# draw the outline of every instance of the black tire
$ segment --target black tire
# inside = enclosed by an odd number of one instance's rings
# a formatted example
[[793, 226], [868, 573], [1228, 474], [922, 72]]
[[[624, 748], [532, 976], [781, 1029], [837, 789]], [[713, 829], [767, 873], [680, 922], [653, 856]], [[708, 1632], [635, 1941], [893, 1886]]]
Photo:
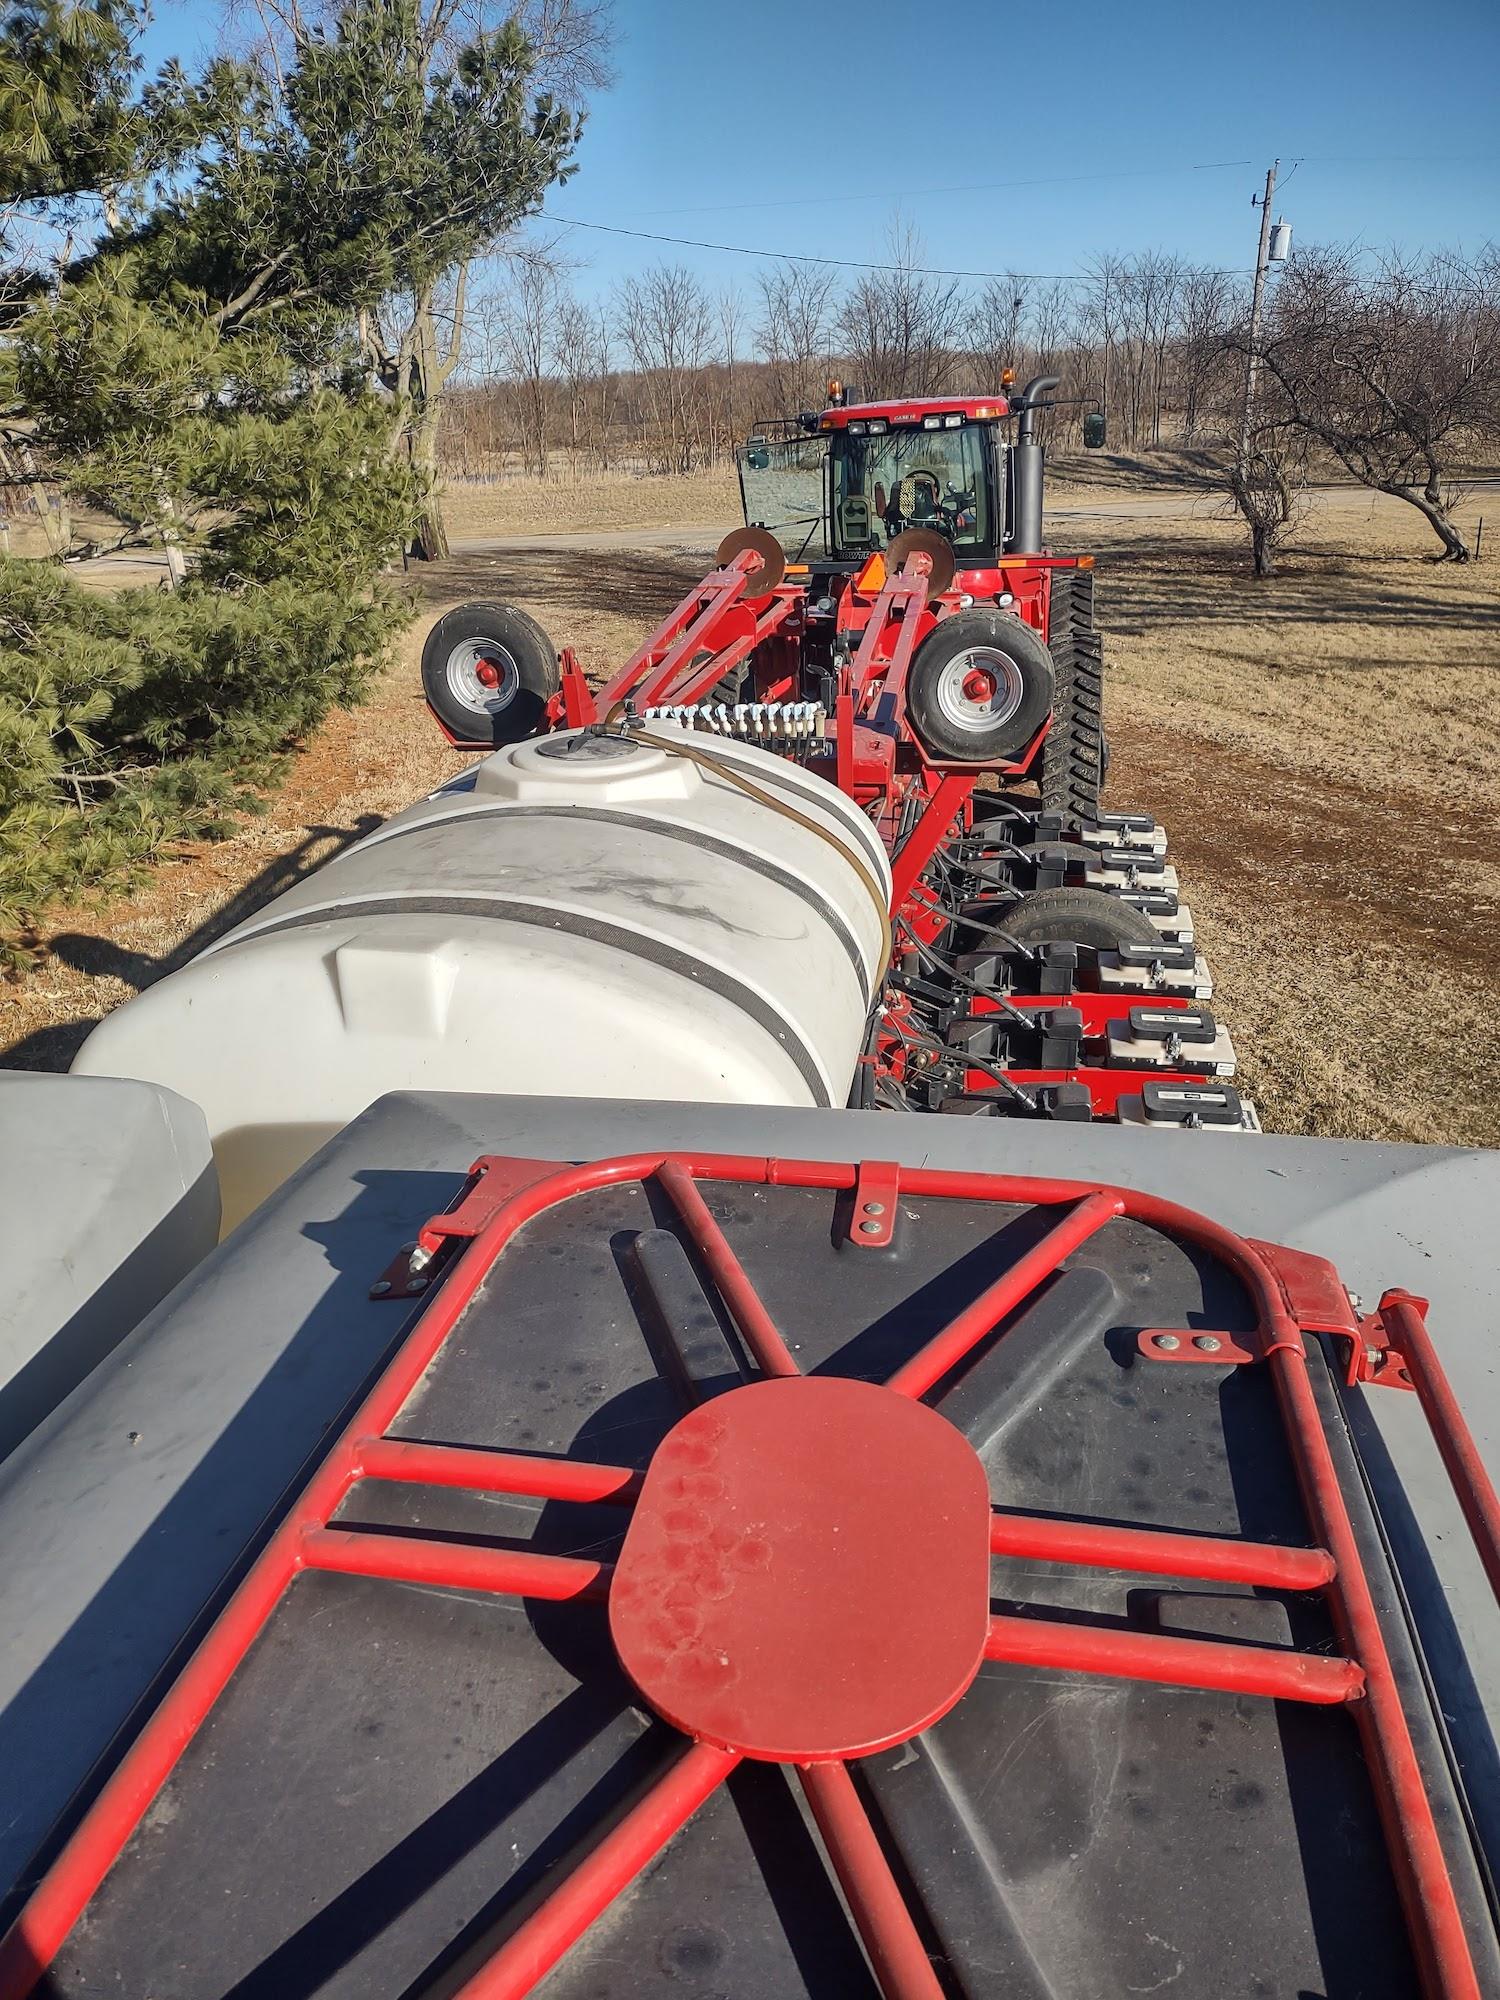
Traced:
[[[489, 602], [462, 604], [435, 623], [424, 645], [420, 672], [427, 701], [447, 733], [459, 744], [493, 747], [522, 740], [538, 731], [546, 703], [559, 687], [558, 654], [544, 630], [526, 614], [510, 604]], [[499, 674], [498, 684], [488, 689], [478, 676], [486, 666]]]
[[1151, 944], [1159, 942], [1160, 932], [1141, 911], [1104, 891], [1081, 887], [1063, 887], [1040, 890], [1020, 897], [1004, 911], [1000, 928], [1023, 944], [1064, 941], [1111, 950], [1125, 944]]
[[[1040, 637], [1011, 612], [976, 607], [942, 620], [918, 649], [908, 677], [907, 702], [912, 724], [930, 754], [943, 761], [988, 763], [1017, 757], [1033, 740], [1053, 707], [1055, 677], [1051, 655]], [[996, 695], [988, 705], [970, 699], [962, 692], [962, 675], [976, 668], [987, 669], [996, 680]], [[967, 671], [963, 664], [965, 654], [976, 656]]]
[[1043, 751], [1041, 786], [1044, 810], [1072, 824], [1092, 822], [1097, 818], [1107, 761], [1102, 722], [1102, 642], [1094, 620], [1093, 571], [1060, 569], [1053, 571], [1049, 623], [1049, 643], [1056, 671], [1056, 691], [1052, 724]]

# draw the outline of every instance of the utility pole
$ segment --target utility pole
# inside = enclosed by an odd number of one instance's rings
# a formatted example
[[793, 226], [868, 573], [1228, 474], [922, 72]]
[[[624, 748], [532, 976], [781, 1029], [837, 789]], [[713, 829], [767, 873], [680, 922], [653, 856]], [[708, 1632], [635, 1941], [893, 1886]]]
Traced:
[[1242, 483], [1247, 480], [1255, 393], [1258, 370], [1258, 354], [1265, 287], [1269, 258], [1272, 203], [1280, 159], [1274, 161], [1267, 173], [1264, 196], [1259, 201], [1261, 215], [1257, 259], [1254, 277], [1245, 386], [1237, 465], [1239, 478]]

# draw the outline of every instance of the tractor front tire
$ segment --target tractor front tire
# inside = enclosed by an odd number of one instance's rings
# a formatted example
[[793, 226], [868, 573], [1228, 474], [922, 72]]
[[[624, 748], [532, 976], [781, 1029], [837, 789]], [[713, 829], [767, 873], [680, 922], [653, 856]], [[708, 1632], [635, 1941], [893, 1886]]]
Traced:
[[456, 744], [493, 747], [519, 741], [537, 733], [547, 703], [559, 686], [558, 654], [542, 627], [515, 606], [496, 602], [475, 602], [456, 607], [434, 625], [424, 645], [421, 669], [424, 692], [431, 709]]
[[1041, 784], [1044, 812], [1061, 816], [1070, 826], [1097, 820], [1108, 755], [1102, 727], [1102, 642], [1094, 620], [1093, 571], [1057, 569], [1052, 572], [1049, 624], [1049, 646], [1057, 675], [1052, 725], [1043, 748]]
[[939, 760], [983, 764], [1014, 759], [1030, 745], [1053, 707], [1055, 678], [1052, 659], [1041, 637], [1011, 612], [974, 606], [939, 622], [919, 648], [911, 665], [907, 686], [907, 703], [912, 725], [930, 755]]

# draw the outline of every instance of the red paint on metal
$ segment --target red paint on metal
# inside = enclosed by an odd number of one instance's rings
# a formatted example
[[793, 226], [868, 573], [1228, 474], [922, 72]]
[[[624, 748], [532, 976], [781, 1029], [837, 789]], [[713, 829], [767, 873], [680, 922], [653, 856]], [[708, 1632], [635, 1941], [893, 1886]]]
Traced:
[[923, 398], [918, 401], [890, 401], [835, 405], [822, 412], [819, 421], [824, 428], [842, 428], [851, 418], [865, 422], [872, 417], [890, 422], [919, 424], [922, 416], [932, 414], [956, 414], [970, 421], [985, 421], [1003, 418], [1010, 413], [1009, 400], [1003, 392], [992, 395], [972, 398]]
[[1334, 1558], [1340, 1580], [1328, 1599], [1345, 1650], [1362, 1663], [1366, 1674], [1365, 1696], [1354, 1709], [1394, 1865], [1397, 1886], [1425, 1991], [1449, 2000], [1480, 2000], [1480, 1991], [1456, 1897], [1367, 1578], [1361, 1565], [1355, 1533], [1337, 1478], [1300, 1343], [1267, 1341], [1267, 1362], [1292, 1441], [1297, 1477], [1315, 1536]]
[[471, 1241], [518, 1192], [558, 1171], [558, 1162], [491, 1155], [476, 1160], [469, 1170], [469, 1176], [454, 1206], [431, 1217], [418, 1233], [418, 1246], [430, 1255], [448, 1241]]
[[1259, 1358], [1255, 1352], [1224, 1331], [1148, 1328], [1140, 1331], [1136, 1337], [1137, 1350], [1144, 1359], [1155, 1362], [1223, 1365], [1252, 1363]]
[[899, 848], [892, 862], [892, 912], [903, 914], [922, 874], [967, 807], [980, 774], [977, 769], [945, 771], [928, 799], [920, 819]]
[[1364, 1691], [1365, 1675], [1356, 1661], [1237, 1643], [1186, 1638], [1027, 1617], [999, 1616], [992, 1618], [985, 1656], [993, 1661], [1185, 1687], [1209, 1688], [1320, 1705], [1334, 1705], [1352, 1701]]
[[655, 1452], [622, 1546], [609, 1599], [610, 1630], [622, 1665], [650, 1707], [685, 1733], [758, 1760], [801, 1763], [867, 1755], [905, 1741], [947, 1713], [968, 1689], [984, 1655], [988, 1607], [990, 1513], [986, 1474], [972, 1446], [940, 1414], [882, 1387], [837, 1376], [762, 1381], [715, 1398], [682, 1418]]
[[1122, 1194], [1096, 1189], [1085, 1194], [1060, 1222], [1037, 1244], [1017, 1260], [889, 1379], [888, 1386], [900, 1394], [920, 1398], [963, 1359], [1011, 1310], [1034, 1291], [1043, 1278], [1057, 1269], [1066, 1256], [1111, 1220], [1126, 1211]]
[[524, 1596], [553, 1601], [603, 1597], [610, 1575], [610, 1564], [570, 1557], [549, 1556], [377, 1531], [331, 1527], [305, 1530], [299, 1554], [304, 1568], [434, 1587]]
[[943, 2000], [943, 1989], [928, 1958], [910, 1914], [846, 1767], [838, 1762], [807, 1767], [800, 1774], [803, 1788], [885, 2000]]
[[633, 1501], [640, 1489], [643, 1474], [630, 1468], [491, 1450], [373, 1437], [355, 1444], [355, 1455], [363, 1478], [455, 1488], [478, 1492], [508, 1493], [577, 1502]]
[[[1261, 1251], [1220, 1224], [1155, 1195], [1088, 1182], [903, 1169], [903, 1195], [1067, 1210], [1048, 1236], [905, 1366], [891, 1384], [919, 1396], [1112, 1215], [1128, 1217], [1215, 1257], [1242, 1282], [1257, 1317], [1256, 1350], [1272, 1377], [1314, 1540], [1334, 1567], [1325, 1589], [1347, 1660], [1039, 1619], [989, 1619], [987, 1655], [1062, 1669], [1316, 1701], [1348, 1701], [1357, 1723], [1425, 1993], [1433, 2000], [1481, 2000], [1437, 1828], [1308, 1372], [1306, 1342], [1275, 1270]], [[797, 1366], [691, 1181], [851, 1190], [859, 1179], [855, 1165], [715, 1154], [641, 1153], [569, 1168], [519, 1187], [459, 1255], [444, 1283], [197, 1649], [133, 1741], [0, 1945], [0, 2000], [25, 2000], [45, 1974], [67, 1934], [158, 1793], [289, 1585], [312, 1557], [391, 1575], [405, 1546], [408, 1580], [449, 1583], [467, 1557], [481, 1559], [458, 1587], [503, 1588], [493, 1549], [327, 1528], [362, 1469], [372, 1440], [382, 1438], [516, 1231], [552, 1206], [597, 1189], [659, 1177], [692, 1229], [708, 1268], [762, 1366], [790, 1376]], [[470, 2000], [497, 2000], [526, 1993], [733, 1767], [734, 1754], [697, 1744], [566, 1879], [464, 1990]], [[1493, 1579], [1496, 1514], [1493, 1492], [1471, 1482], [1468, 1438], [1447, 1395], [1430, 1393], [1423, 1407], [1479, 1514]], [[571, 1560], [518, 1553], [525, 1569], [510, 1571], [521, 1590], [595, 1589], [607, 1581], [605, 1565], [586, 1583]], [[1387, 1294], [1432, 1388], [1443, 1380], [1420, 1323], [1420, 1301]]]
[[1377, 1312], [1391, 1334], [1411, 1378], [1493, 1590], [1500, 1598], [1500, 1501], [1475, 1440], [1457, 1402], [1426, 1325], [1427, 1300], [1395, 1288], [1383, 1294]]
[[[1139, 1094], [1145, 1082], [1199, 1089], [1233, 1081], [1202, 1071], [1174, 1070], [1163, 1068], [1113, 1066], [1106, 1068], [1083, 1066], [1070, 1070], [1050, 1070], [1006, 1067], [1005, 1075], [1014, 1083], [1027, 1087], [1063, 1082], [1081, 1083], [1088, 1089], [1095, 1116], [1114, 1119], [1122, 1098]], [[994, 1091], [998, 1086], [993, 1076], [984, 1071], [966, 1071], [965, 1088], [972, 1091]], [[1051, 1004], [1071, 1004], [1060, 999]], [[1156, 1005], [1156, 996], [1151, 996], [1151, 1005]]]
[[1327, 1550], [1236, 1541], [1173, 1531], [1118, 1527], [1068, 1519], [996, 1513], [991, 1522], [991, 1549], [994, 1554], [1138, 1573], [1230, 1582], [1276, 1590], [1310, 1591], [1325, 1589], [1335, 1578], [1335, 1565]]
[[694, 1742], [630, 1812], [579, 1862], [479, 1971], [462, 1986], [454, 2000], [524, 2000], [602, 1912], [662, 1849], [732, 1772], [739, 1760], [733, 1754]]
[[[1144, 1004], [1166, 1011], [1179, 1011], [1202, 1006], [1204, 1002], [1183, 995], [1152, 993], [1142, 988], [1045, 994], [1007, 994], [1007, 1005], [1026, 1014], [1045, 1012], [1060, 1006], [1075, 1009], [1083, 1016], [1083, 1036], [1089, 1040], [1107, 1036], [1110, 1025], [1125, 1022], [1131, 1010]], [[986, 1019], [1003, 1010], [995, 1000], [979, 993], [965, 1000], [966, 1013]], [[1138, 1089], [1141, 1080], [1140, 1071], [1131, 1071], [1131, 1088]]]
[[730, 1308], [740, 1332], [758, 1366], [767, 1376], [794, 1376], [800, 1374], [799, 1366], [697, 1188], [691, 1171], [675, 1160], [663, 1164], [657, 1176], [679, 1213], [714, 1282]]
[[849, 1241], [857, 1247], [879, 1249], [889, 1247], [892, 1242], [899, 1208], [900, 1168], [895, 1162], [866, 1161], [861, 1163], [853, 1194], [849, 1228]]
[[1304, 1330], [1325, 1332], [1353, 1340], [1358, 1338], [1358, 1323], [1347, 1291], [1333, 1264], [1311, 1253], [1248, 1238], [1270, 1268], [1286, 1309]]

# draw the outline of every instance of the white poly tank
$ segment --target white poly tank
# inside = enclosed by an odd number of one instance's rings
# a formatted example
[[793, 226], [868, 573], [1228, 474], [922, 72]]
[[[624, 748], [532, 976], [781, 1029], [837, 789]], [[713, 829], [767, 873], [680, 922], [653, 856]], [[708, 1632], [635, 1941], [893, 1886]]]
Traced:
[[616, 736], [570, 731], [509, 746], [386, 823], [100, 1023], [79, 1053], [74, 1070], [160, 1082], [203, 1106], [218, 1162], [227, 1225], [243, 1216], [342, 1125], [384, 1093], [405, 1088], [811, 1106], [845, 1103], [884, 966], [888, 860], [871, 824], [836, 787], [757, 747], [653, 724], [654, 736], [705, 751], [834, 837], [833, 842], [679, 754]]

